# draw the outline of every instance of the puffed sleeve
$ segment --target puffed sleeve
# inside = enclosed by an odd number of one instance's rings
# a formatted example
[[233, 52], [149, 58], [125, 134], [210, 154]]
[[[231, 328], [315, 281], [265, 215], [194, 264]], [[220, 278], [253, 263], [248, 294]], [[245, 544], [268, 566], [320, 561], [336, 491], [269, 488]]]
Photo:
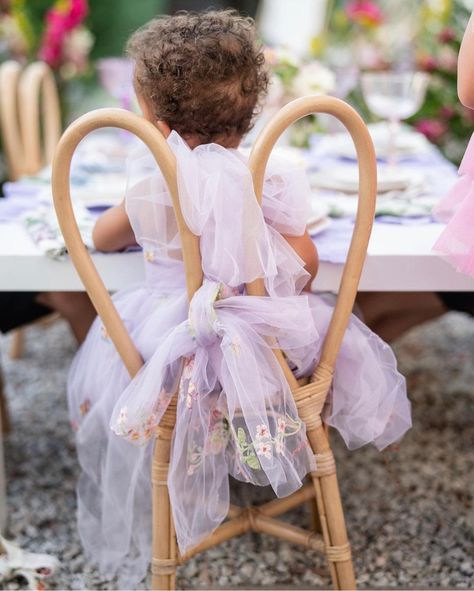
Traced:
[[310, 214], [310, 189], [309, 182], [303, 167], [293, 163], [288, 163], [280, 157], [272, 157], [268, 163], [263, 192], [262, 206], [265, 219], [268, 224], [282, 234], [300, 236], [304, 233]]

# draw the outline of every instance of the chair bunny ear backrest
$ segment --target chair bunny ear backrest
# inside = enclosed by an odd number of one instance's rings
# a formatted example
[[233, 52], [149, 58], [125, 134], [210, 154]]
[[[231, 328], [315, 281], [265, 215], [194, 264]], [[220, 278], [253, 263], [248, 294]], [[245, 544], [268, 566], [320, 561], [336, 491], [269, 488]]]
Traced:
[[202, 283], [202, 273], [199, 246], [199, 238], [190, 231], [185, 222], [181, 210], [178, 193], [175, 157], [163, 136], [154, 125], [136, 114], [120, 109], [98, 109], [80, 117], [67, 128], [60, 140], [55, 153], [52, 170], [52, 188], [56, 212], [69, 254], [106, 330], [122, 359], [129, 373], [133, 377], [143, 365], [143, 361], [124, 325], [81, 237], [72, 206], [69, 182], [71, 160], [78, 143], [91, 131], [104, 127], [116, 127], [132, 132], [147, 145], [161, 170], [170, 192], [182, 244], [188, 295], [190, 299]]
[[[366, 254], [375, 212], [377, 177], [376, 157], [372, 141], [366, 125], [356, 111], [346, 103], [336, 98], [324, 96], [309, 96], [292, 101], [281, 109], [264, 128], [256, 140], [250, 156], [249, 163], [253, 178], [256, 196], [261, 204], [265, 170], [271, 151], [279, 137], [292, 123], [305, 116], [315, 113], [324, 113], [332, 115], [341, 121], [350, 133], [355, 144], [359, 166], [359, 198], [356, 219], [350, 247], [342, 276], [336, 304], [324, 343], [319, 364], [332, 371], [353, 307]], [[258, 280], [246, 287], [249, 294], [261, 296], [264, 292], [263, 281]]]
[[19, 89], [19, 107], [20, 123], [25, 162], [24, 166], [26, 174], [35, 174], [44, 166], [51, 163], [61, 134], [61, 119], [59, 98], [55, 79], [52, 71], [45, 62], [35, 62], [28, 65], [24, 70], [20, 78]]
[[20, 64], [12, 60], [8, 60], [0, 65], [0, 128], [4, 153], [5, 153], [8, 167], [8, 178], [11, 180], [17, 180], [24, 172], [24, 157], [18, 110], [18, 89], [21, 70]]

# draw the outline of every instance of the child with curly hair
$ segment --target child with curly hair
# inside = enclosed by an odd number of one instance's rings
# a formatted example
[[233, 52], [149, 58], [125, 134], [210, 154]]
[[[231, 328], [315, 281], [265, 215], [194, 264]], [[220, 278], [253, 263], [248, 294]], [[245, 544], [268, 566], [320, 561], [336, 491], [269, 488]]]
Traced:
[[[162, 132], [176, 157], [180, 205], [187, 224], [199, 238], [205, 281], [188, 306], [180, 240], [167, 186], [152, 156], [140, 147], [131, 158], [125, 203], [104, 213], [94, 229], [94, 244], [102, 251], [116, 251], [135, 243], [142, 245], [146, 269], [146, 283], [115, 294], [114, 302], [146, 364], [132, 381], [99, 320], [94, 323], [72, 366], [68, 390], [71, 418], [77, 430], [77, 448], [82, 471], [78, 487], [80, 535], [87, 553], [109, 577], [118, 574], [128, 588], [145, 576], [151, 556], [151, 461], [155, 431], [172, 397], [177, 393], [177, 418], [173, 436], [168, 483], [178, 543], [183, 553], [213, 531], [226, 517], [229, 506], [228, 475], [259, 485], [271, 485], [278, 497], [293, 493], [314, 465], [306, 434], [284, 375], [274, 357], [269, 339], [277, 339], [297, 377], [310, 374], [321, 352], [322, 341], [333, 310], [324, 298], [306, 293], [318, 268], [317, 251], [306, 231], [309, 189], [304, 173], [281, 162], [271, 162], [265, 177], [262, 209], [258, 206], [246, 159], [237, 148], [250, 127], [267, 90], [268, 76], [252, 20], [231, 11], [211, 11], [197, 14], [183, 13], [153, 20], [131, 37], [127, 51], [135, 62], [135, 88], [144, 116]], [[409, 402], [391, 350], [354, 316], [347, 331], [336, 368], [332, 395], [324, 419], [339, 430], [351, 449], [372, 441], [380, 449], [399, 439], [411, 424]], [[244, 297], [244, 284], [263, 277], [269, 298]]]

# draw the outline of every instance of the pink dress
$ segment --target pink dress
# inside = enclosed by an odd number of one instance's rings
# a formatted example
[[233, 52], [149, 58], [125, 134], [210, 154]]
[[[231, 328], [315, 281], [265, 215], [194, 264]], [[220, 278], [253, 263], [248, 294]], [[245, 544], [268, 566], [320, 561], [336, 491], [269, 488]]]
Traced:
[[[177, 158], [180, 201], [187, 224], [200, 240], [205, 281], [188, 308], [179, 238], [166, 185], [150, 154], [140, 148], [130, 162], [126, 207], [135, 235], [144, 252], [146, 282], [115, 294], [114, 301], [146, 364], [131, 381], [98, 318], [73, 362], [68, 387], [71, 420], [77, 431], [77, 448], [82, 471], [78, 486], [78, 514], [80, 535], [87, 554], [107, 577], [117, 576], [126, 589], [145, 577], [151, 556], [151, 461], [154, 432], [174, 392], [178, 392], [177, 424], [174, 431], [168, 480], [177, 539], [182, 553], [197, 543], [223, 522], [229, 508], [229, 476], [259, 485], [271, 485], [277, 496], [289, 495], [300, 487], [305, 476], [315, 465], [291, 393], [269, 345], [276, 338], [298, 376], [310, 374], [319, 356], [332, 311], [332, 298], [300, 293], [309, 278], [300, 259], [280, 234], [303, 235], [308, 217], [308, 185], [303, 172], [281, 163], [270, 164], [264, 186], [263, 211], [258, 207], [244, 156], [211, 143], [192, 150], [174, 131], [167, 140]], [[392, 350], [356, 318], [352, 316], [337, 363], [332, 391], [325, 412], [325, 420], [338, 429], [350, 449], [372, 442], [380, 449], [400, 439], [412, 423], [404, 378], [398, 373]], [[243, 295], [242, 284], [263, 276], [270, 297], [260, 298]]]
[[460, 178], [449, 192], [438, 204], [433, 213], [440, 221], [447, 222], [447, 225], [434, 245], [433, 250], [440, 252], [460, 272], [474, 276], [474, 133], [471, 138], [459, 169]]

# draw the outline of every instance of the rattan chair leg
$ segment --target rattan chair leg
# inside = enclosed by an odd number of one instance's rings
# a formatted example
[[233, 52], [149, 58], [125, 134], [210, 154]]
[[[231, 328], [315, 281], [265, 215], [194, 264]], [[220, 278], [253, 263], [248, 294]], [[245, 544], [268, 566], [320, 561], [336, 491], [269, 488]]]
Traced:
[[312, 530], [316, 533], [322, 533], [322, 529], [321, 522], [319, 514], [319, 509], [316, 501], [314, 497], [313, 499], [308, 500], [308, 504], [310, 513], [310, 521]]
[[152, 570], [152, 590], [169, 590], [175, 589], [175, 579], [177, 562], [176, 551], [176, 543], [172, 518], [167, 480], [170, 454], [171, 436], [171, 431], [168, 438], [166, 434], [158, 433], [155, 445], [152, 470], [153, 496], [152, 502], [153, 514], [153, 545]]
[[24, 329], [18, 329], [13, 332], [11, 345], [10, 352], [10, 357], [12, 360], [16, 360], [22, 357], [24, 349]]
[[316, 461], [320, 468], [313, 474], [316, 496], [325, 547], [325, 551], [333, 580], [334, 589], [356, 589], [355, 577], [346, 528], [343, 510], [334, 462], [327, 435], [323, 426], [321, 424], [307, 433], [313, 451], [316, 455]]
[[7, 402], [4, 390], [4, 385], [3, 374], [0, 366], [0, 419], [1, 423], [0, 436], [3, 432], [4, 435], [10, 433], [11, 426]]

